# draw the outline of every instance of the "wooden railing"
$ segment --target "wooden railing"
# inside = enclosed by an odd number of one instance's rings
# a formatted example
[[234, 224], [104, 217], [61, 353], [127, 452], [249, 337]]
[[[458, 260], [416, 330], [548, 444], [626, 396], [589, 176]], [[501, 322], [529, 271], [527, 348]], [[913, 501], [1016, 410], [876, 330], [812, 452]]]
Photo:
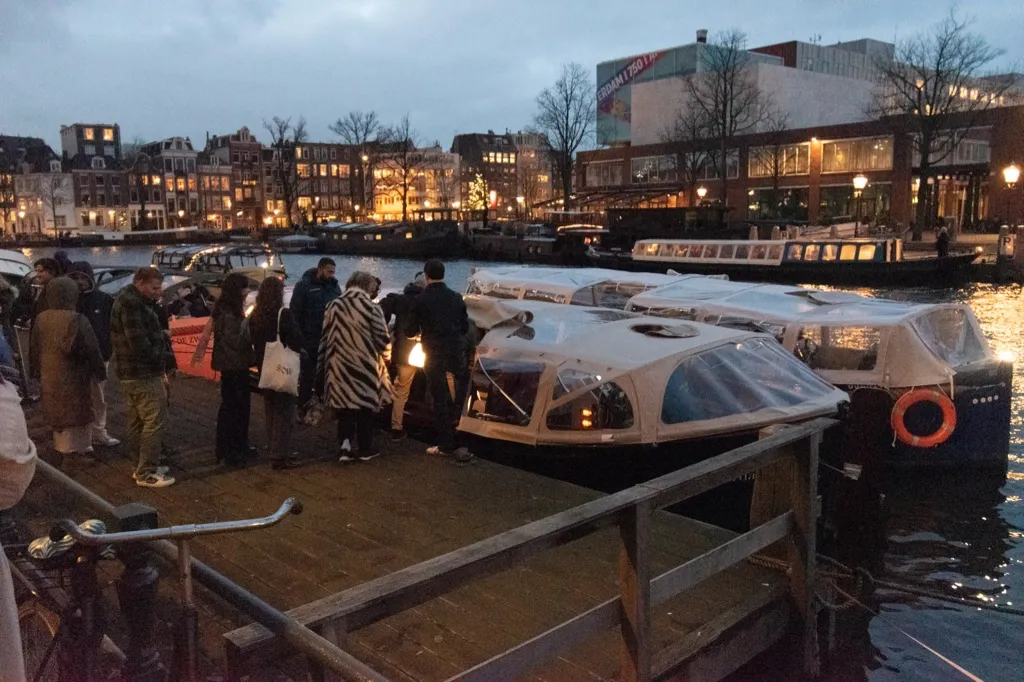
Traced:
[[[544, 550], [557, 547], [610, 526], [619, 526], [619, 595], [452, 678], [488, 682], [511, 679], [594, 636], [617, 627], [621, 628], [621, 680], [647, 680], [675, 669], [693, 649], [682, 645], [652, 660], [650, 633], [652, 608], [775, 543], [785, 540], [790, 565], [789, 588], [793, 612], [804, 629], [804, 655], [812, 651], [814, 634], [813, 599], [818, 451], [823, 432], [836, 422], [820, 418], [806, 424], [782, 428], [765, 438], [673, 473], [525, 525], [289, 611], [288, 616], [320, 633], [327, 641], [344, 648], [347, 634], [447, 593], [473, 581], [504, 570]], [[774, 464], [790, 479], [782, 483], [789, 499], [785, 510], [740, 536], [651, 579], [650, 520], [654, 511], [673, 505]], [[246, 659], [270, 650], [274, 633], [255, 623], [224, 635], [229, 675], [236, 679]], [[311, 662], [315, 679], [330, 676]], [[773, 509], [780, 509], [777, 480]], [[807, 658], [804, 665], [809, 669], [815, 664]]]

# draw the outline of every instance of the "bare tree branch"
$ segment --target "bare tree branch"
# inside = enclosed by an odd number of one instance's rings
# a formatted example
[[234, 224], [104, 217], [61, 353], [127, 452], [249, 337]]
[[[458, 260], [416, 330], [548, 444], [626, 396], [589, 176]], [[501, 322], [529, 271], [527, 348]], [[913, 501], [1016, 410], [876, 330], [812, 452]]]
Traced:
[[49, 172], [41, 175], [39, 191], [39, 196], [43, 204], [50, 212], [53, 221], [54, 237], [58, 235], [56, 209], [64, 205], [65, 192], [69, 186], [70, 178], [69, 174]]
[[661, 133], [660, 137], [662, 142], [667, 144], [673, 150], [677, 172], [680, 181], [688, 192], [690, 206], [696, 206], [696, 190], [706, 164], [713, 160], [714, 154], [708, 150], [708, 143], [711, 139], [711, 127], [706, 115], [700, 107], [683, 105], [679, 108], [674, 119]]
[[594, 135], [596, 115], [594, 84], [582, 66], [576, 62], [563, 65], [561, 75], [552, 87], [546, 88], [537, 97], [538, 112], [535, 116], [534, 123], [538, 131], [545, 136], [551, 149], [552, 165], [561, 182], [566, 207], [571, 206], [573, 169], [577, 150]]
[[425, 192], [425, 178], [421, 177], [428, 162], [426, 155], [419, 149], [420, 143], [418, 134], [413, 128], [408, 113], [397, 124], [379, 131], [377, 144], [373, 146], [380, 151], [379, 165], [381, 172], [379, 180], [375, 179], [375, 191], [383, 195], [396, 196], [402, 203], [402, 219], [405, 223], [408, 218], [408, 206], [410, 191]]
[[271, 175], [276, 188], [275, 194], [279, 194], [285, 208], [285, 214], [290, 222], [295, 222], [294, 209], [300, 195], [308, 188], [309, 178], [300, 175], [298, 167], [301, 160], [296, 159], [296, 148], [308, 140], [305, 118], [301, 116], [293, 126], [291, 117], [285, 118], [275, 116], [269, 121], [264, 120], [263, 125], [270, 135], [270, 147], [272, 151], [271, 165]]
[[789, 114], [773, 107], [766, 115], [760, 127], [767, 144], [750, 149], [751, 160], [766, 170], [771, 181], [770, 203], [770, 215], [775, 218], [779, 218], [780, 198], [780, 179], [784, 176], [799, 171], [795, 166], [796, 159], [787, 155], [791, 146], [786, 143], [784, 135], [789, 129]]

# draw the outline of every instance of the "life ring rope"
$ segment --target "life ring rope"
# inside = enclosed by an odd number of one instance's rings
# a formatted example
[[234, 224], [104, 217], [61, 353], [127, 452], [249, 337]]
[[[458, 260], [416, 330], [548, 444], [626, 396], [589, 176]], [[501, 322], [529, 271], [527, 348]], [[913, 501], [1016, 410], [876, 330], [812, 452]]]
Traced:
[[[930, 448], [935, 447], [945, 442], [951, 436], [957, 425], [956, 409], [952, 400], [939, 390], [930, 388], [916, 388], [905, 393], [896, 401], [891, 414], [891, 423], [895, 436], [904, 443], [913, 447]], [[942, 410], [943, 422], [936, 431], [928, 435], [922, 436], [911, 433], [905, 423], [905, 414], [910, 407], [923, 402], [933, 402]]]

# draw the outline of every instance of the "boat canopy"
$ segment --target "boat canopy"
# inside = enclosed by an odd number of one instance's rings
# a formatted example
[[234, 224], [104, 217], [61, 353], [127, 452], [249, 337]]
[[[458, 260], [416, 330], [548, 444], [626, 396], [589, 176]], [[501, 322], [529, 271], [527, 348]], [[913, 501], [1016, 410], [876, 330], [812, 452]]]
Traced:
[[187, 245], [164, 247], [156, 250], [152, 257], [152, 265], [162, 270], [209, 272], [223, 273], [233, 271], [238, 271], [256, 281], [260, 281], [269, 273], [285, 276], [284, 266], [279, 255], [270, 247], [253, 244], [198, 245]]
[[471, 274], [467, 283], [466, 293], [506, 299], [518, 299], [624, 308], [627, 299], [641, 292], [679, 280], [681, 276], [650, 273], [632, 273], [600, 268], [554, 268], [509, 266], [474, 270]]
[[11, 284], [16, 286], [26, 275], [33, 271], [33, 267], [31, 261], [19, 251], [0, 249], [0, 275], [10, 282]]
[[460, 421], [460, 430], [488, 437], [534, 445], [598, 445], [655, 443], [753, 431], [771, 424], [800, 420], [833, 413], [848, 396], [824, 381], [783, 348], [769, 335], [640, 315], [606, 308], [561, 305], [542, 301], [510, 300], [471, 295], [465, 297], [471, 320], [485, 331], [473, 370], [470, 406]]

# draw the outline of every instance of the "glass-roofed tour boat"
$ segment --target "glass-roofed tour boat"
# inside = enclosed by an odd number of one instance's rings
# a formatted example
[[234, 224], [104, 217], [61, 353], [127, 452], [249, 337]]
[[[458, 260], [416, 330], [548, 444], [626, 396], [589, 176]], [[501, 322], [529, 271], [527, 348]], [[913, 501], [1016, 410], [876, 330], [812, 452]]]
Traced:
[[[994, 352], [969, 306], [958, 304], [915, 304], [873, 298], [852, 293], [819, 291], [792, 286], [738, 282], [698, 275], [631, 273], [600, 269], [564, 269], [515, 266], [477, 270], [470, 276], [466, 294], [507, 300], [514, 299], [606, 307], [647, 315], [668, 325], [664, 318], [767, 333], [826, 381], [852, 394], [852, 411], [885, 446], [885, 461], [890, 465], [911, 468], [973, 466], [1005, 469], [1008, 457], [1012, 359]], [[585, 342], [591, 353], [606, 343], [603, 334], [597, 332]]]

